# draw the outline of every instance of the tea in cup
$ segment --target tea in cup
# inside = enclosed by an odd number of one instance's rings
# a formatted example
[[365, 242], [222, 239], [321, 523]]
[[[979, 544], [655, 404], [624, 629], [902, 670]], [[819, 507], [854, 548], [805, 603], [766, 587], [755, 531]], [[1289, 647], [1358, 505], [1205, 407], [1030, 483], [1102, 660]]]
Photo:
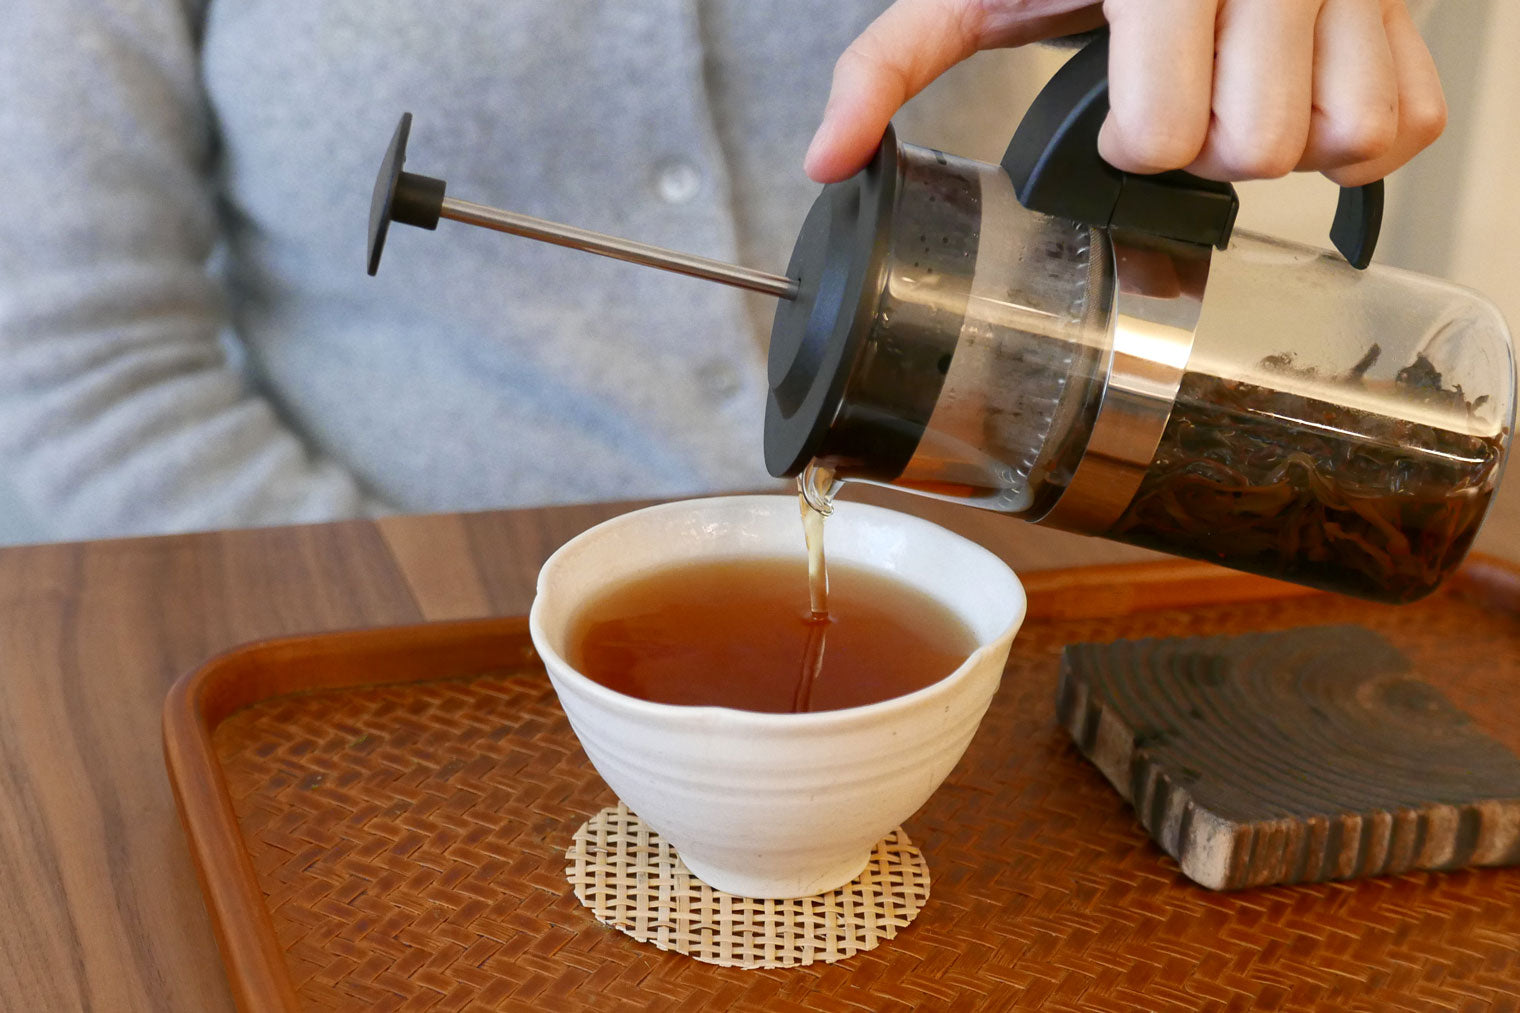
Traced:
[[859, 876], [877, 842], [925, 803], [963, 754], [995, 691], [1026, 605], [1022, 587], [1010, 569], [990, 551], [920, 518], [864, 504], [838, 503], [828, 523], [830, 619], [809, 625], [806, 555], [795, 500], [781, 496], [738, 496], [665, 504], [616, 517], [568, 541], [543, 565], [529, 629], [572, 727], [598, 772], [629, 809], [673, 846], [691, 872], [714, 888], [754, 898], [790, 898], [828, 892]]

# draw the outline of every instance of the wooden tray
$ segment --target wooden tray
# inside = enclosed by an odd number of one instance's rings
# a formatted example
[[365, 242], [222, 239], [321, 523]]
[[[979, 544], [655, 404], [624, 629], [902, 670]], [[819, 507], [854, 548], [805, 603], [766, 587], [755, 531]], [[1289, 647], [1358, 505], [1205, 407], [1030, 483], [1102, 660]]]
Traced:
[[1254, 1009], [1515, 1009], [1520, 989], [1520, 869], [1481, 869], [1217, 894], [1190, 884], [1053, 719], [1059, 653], [1065, 643], [1354, 623], [1379, 631], [1412, 656], [1422, 675], [1510, 748], [1520, 749], [1520, 571], [1478, 558], [1438, 595], [1410, 607], [1377, 606], [1185, 562], [1031, 574], [1029, 619], [1016, 641], [1002, 688], [961, 766], [905, 828], [929, 860], [934, 892], [919, 919], [895, 940], [840, 964], [764, 972], [717, 968], [640, 944], [594, 921], [563, 880], [564, 849], [582, 820], [614, 800], [581, 753], [529, 644], [523, 619], [497, 619], [290, 638], [237, 648], [179, 680], [165, 704], [164, 730], [167, 765], [236, 999], [243, 1010], [537, 1008], [910, 1010], [915, 1008]]

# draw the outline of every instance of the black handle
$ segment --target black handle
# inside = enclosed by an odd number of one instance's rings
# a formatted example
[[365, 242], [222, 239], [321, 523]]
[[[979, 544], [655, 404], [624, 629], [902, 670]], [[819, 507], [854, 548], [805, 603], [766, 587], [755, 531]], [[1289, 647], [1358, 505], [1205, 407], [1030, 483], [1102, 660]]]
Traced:
[[1384, 181], [1380, 179], [1360, 186], [1341, 188], [1330, 233], [1330, 237], [1336, 248], [1354, 268], [1364, 269], [1369, 265], [1380, 234], [1384, 203]]
[[[1097, 148], [1098, 132], [1108, 112], [1108, 31], [1102, 31], [1054, 75], [1024, 116], [1001, 162], [1023, 206], [1099, 227], [1131, 229], [1172, 239], [1226, 248], [1239, 206], [1234, 186], [1178, 171], [1147, 175], [1120, 171], [1102, 159]], [[1384, 185], [1378, 181], [1359, 187], [1342, 189], [1331, 240], [1347, 260], [1359, 269], [1367, 267], [1378, 238]]]

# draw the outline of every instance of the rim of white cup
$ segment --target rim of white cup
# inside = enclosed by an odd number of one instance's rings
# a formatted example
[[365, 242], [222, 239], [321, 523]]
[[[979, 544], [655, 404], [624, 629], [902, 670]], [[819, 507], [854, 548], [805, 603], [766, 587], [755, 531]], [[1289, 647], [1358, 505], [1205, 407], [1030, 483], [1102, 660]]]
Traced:
[[[933, 529], [938, 536], [951, 538], [976, 554], [981, 554], [1009, 576], [1017, 600], [1009, 621], [989, 640], [981, 641], [956, 669], [920, 690], [868, 704], [821, 711], [795, 712], [762, 712], [716, 705], [671, 704], [640, 699], [611, 689], [581, 673], [552, 646], [543, 628], [541, 605], [545, 580], [560, 560], [583, 542], [655, 513], [692, 511], [720, 503], [795, 501], [795, 497], [782, 494], [749, 494], [676, 501], [636, 509], [599, 523], [572, 537], [557, 549], [540, 568], [535, 585], [535, 597], [529, 612], [530, 635], [541, 657], [549, 655], [561, 666], [555, 677], [568, 677], [579, 691], [639, 715], [679, 717], [692, 722], [708, 719], [774, 729], [779, 726], [807, 727], [817, 723], [871, 721], [900, 710], [920, 707], [926, 699], [946, 692], [969, 675], [980, 657], [1017, 632], [1027, 612], [1027, 594], [1015, 571], [997, 555], [969, 538], [914, 515], [871, 504], [840, 502], [838, 508], [893, 516], [910, 525]], [[941, 605], [954, 607], [936, 597]]]

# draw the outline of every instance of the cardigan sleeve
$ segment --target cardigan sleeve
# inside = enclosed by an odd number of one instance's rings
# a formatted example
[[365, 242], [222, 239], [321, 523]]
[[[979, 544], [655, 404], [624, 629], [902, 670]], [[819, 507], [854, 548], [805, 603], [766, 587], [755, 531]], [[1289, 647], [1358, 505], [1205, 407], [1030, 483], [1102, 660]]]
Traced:
[[220, 226], [215, 180], [216, 139], [200, 80], [198, 36], [202, 15], [192, 0], [6, 0], [7, 52], [0, 64], [0, 357], [0, 469], [52, 537], [84, 538], [102, 535], [322, 521], [385, 510], [342, 465], [316, 453], [243, 378], [215, 266]]

